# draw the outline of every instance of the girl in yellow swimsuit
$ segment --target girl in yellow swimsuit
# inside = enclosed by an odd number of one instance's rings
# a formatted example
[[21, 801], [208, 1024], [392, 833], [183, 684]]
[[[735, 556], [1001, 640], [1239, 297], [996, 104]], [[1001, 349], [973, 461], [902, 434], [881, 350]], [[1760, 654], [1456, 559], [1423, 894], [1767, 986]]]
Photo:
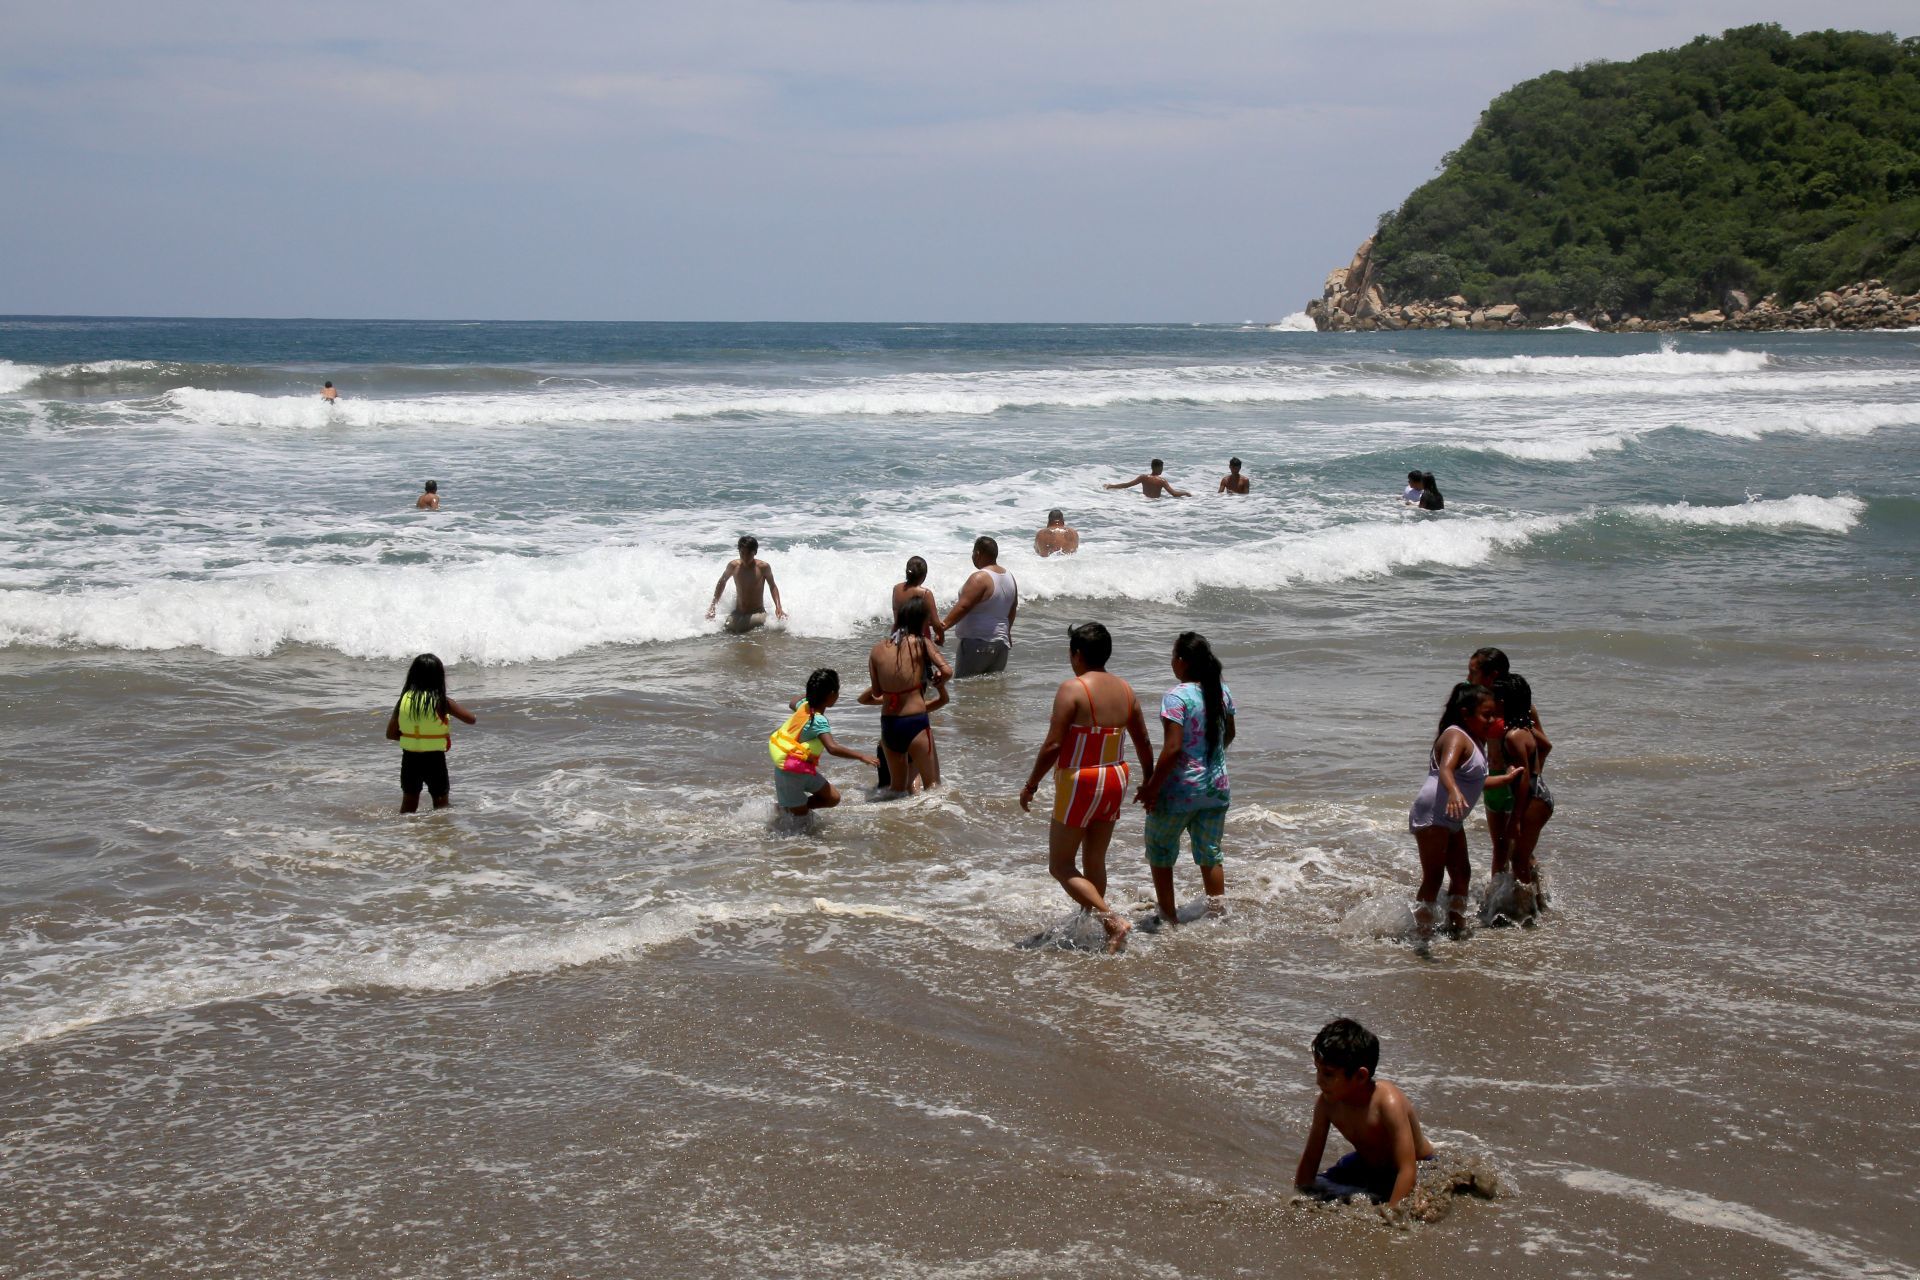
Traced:
[[1142, 785], [1152, 776], [1153, 756], [1143, 716], [1130, 685], [1104, 670], [1112, 648], [1111, 636], [1101, 623], [1085, 623], [1069, 631], [1069, 660], [1075, 678], [1062, 682], [1057, 690], [1049, 729], [1019, 801], [1028, 812], [1043, 775], [1054, 770], [1055, 800], [1049, 832], [1049, 871], [1076, 903], [1099, 917], [1107, 933], [1109, 950], [1120, 950], [1130, 926], [1106, 901], [1105, 856], [1130, 775], [1123, 757], [1122, 730], [1131, 738], [1141, 765]]

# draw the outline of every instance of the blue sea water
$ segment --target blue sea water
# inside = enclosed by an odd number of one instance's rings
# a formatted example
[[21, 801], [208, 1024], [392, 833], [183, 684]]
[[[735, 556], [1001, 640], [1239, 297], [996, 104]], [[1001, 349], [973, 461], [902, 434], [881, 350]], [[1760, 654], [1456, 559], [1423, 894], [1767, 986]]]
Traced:
[[[633, 1256], [676, 1274], [865, 1273], [1212, 1275], [1301, 1267], [1494, 1264], [1522, 1276], [1634, 1265], [1643, 1274], [1913, 1274], [1912, 1155], [1872, 1138], [1916, 1081], [1913, 686], [1920, 673], [1920, 333], [1621, 336], [1578, 331], [1329, 335], [1259, 326], [526, 324], [8, 317], [0, 319], [0, 1168], [0, 1249], [44, 1276], [195, 1270], [630, 1275]], [[1013, 946], [1038, 930], [1076, 928], [1045, 867], [1046, 822], [1015, 803], [1064, 667], [1064, 629], [1092, 616], [1116, 633], [1115, 668], [1156, 704], [1177, 631], [1211, 636], [1239, 702], [1225, 921], [1152, 938], [1119, 960]], [[940, 721], [941, 791], [883, 805], [847, 762], [829, 762], [849, 801], [802, 833], [772, 823], [764, 741], [814, 666], [834, 665], [850, 685], [835, 733], [869, 748], [876, 726], [852, 701], [904, 558], [923, 554], [944, 606], [979, 534], [997, 537], [1022, 593], [1009, 674], [963, 685]], [[1507, 648], [1552, 730], [1559, 812], [1541, 847], [1556, 906], [1537, 930], [1489, 930], [1420, 958], [1396, 938], [1415, 871], [1405, 819], [1440, 706], [1473, 647]], [[1303, 1045], [1336, 1012], [1366, 1019], [1437, 1136], [1484, 1151], [1518, 1192], [1401, 1245], [1349, 1223], [1330, 1231], [1285, 1196], [1312, 1090]], [[437, 652], [481, 724], [455, 733], [453, 810], [403, 823], [382, 726], [409, 658]], [[739, 535], [756, 534], [792, 616], [785, 628], [727, 638], [703, 614]], [[1157, 458], [1195, 498], [1155, 502], [1102, 488]], [[1078, 557], [1038, 560], [1030, 536], [1055, 506], [1083, 533]], [[1116, 897], [1146, 892], [1133, 809], [1111, 855]], [[1410, 467], [1436, 472], [1447, 510], [1410, 513], [1397, 497]], [[1079, 1218], [1088, 1193], [1140, 1230], [1122, 1244]], [[1250, 497], [1215, 493], [1229, 455], [1245, 460]], [[1858, 1065], [1810, 1099], [1807, 1061]], [[444, 509], [412, 506], [431, 477]]]

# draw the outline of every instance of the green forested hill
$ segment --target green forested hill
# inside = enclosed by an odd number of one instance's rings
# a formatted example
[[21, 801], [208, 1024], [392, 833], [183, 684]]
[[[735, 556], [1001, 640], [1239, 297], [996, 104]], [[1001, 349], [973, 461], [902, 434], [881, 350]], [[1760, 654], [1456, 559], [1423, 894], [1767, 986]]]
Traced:
[[1390, 302], [1463, 293], [1476, 303], [1517, 302], [1531, 315], [1568, 308], [1669, 316], [1714, 303], [1730, 287], [1797, 300], [1853, 280], [1877, 276], [1899, 291], [1920, 291], [1920, 40], [1835, 30], [1795, 36], [1775, 25], [1746, 27], [1623, 63], [1596, 63], [1524, 82], [1495, 99], [1468, 140], [1443, 161], [1441, 172], [1382, 220], [1373, 252], [1379, 279]]

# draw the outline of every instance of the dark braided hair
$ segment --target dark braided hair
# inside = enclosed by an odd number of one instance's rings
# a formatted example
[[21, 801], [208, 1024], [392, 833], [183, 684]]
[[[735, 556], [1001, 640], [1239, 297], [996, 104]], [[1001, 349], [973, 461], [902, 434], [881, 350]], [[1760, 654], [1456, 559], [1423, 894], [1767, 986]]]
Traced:
[[1174, 647], [1174, 655], [1181, 660], [1192, 680], [1201, 686], [1205, 705], [1205, 735], [1208, 760], [1219, 752], [1225, 715], [1222, 680], [1223, 669], [1208, 640], [1200, 633], [1189, 631], [1178, 635]]

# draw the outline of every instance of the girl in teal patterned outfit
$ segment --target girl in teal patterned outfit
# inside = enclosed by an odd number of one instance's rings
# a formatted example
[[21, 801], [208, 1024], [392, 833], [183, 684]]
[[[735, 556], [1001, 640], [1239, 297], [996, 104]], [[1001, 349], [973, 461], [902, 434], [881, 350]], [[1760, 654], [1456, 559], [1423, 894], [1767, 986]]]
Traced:
[[1223, 682], [1223, 669], [1205, 636], [1188, 631], [1176, 639], [1170, 664], [1180, 684], [1163, 695], [1161, 708], [1164, 743], [1150, 780], [1141, 787], [1137, 800], [1147, 807], [1146, 847], [1161, 920], [1168, 925], [1177, 924], [1173, 875], [1183, 832], [1188, 834], [1212, 915], [1222, 911], [1225, 886], [1221, 843], [1230, 797], [1224, 752], [1236, 734], [1232, 695]]

